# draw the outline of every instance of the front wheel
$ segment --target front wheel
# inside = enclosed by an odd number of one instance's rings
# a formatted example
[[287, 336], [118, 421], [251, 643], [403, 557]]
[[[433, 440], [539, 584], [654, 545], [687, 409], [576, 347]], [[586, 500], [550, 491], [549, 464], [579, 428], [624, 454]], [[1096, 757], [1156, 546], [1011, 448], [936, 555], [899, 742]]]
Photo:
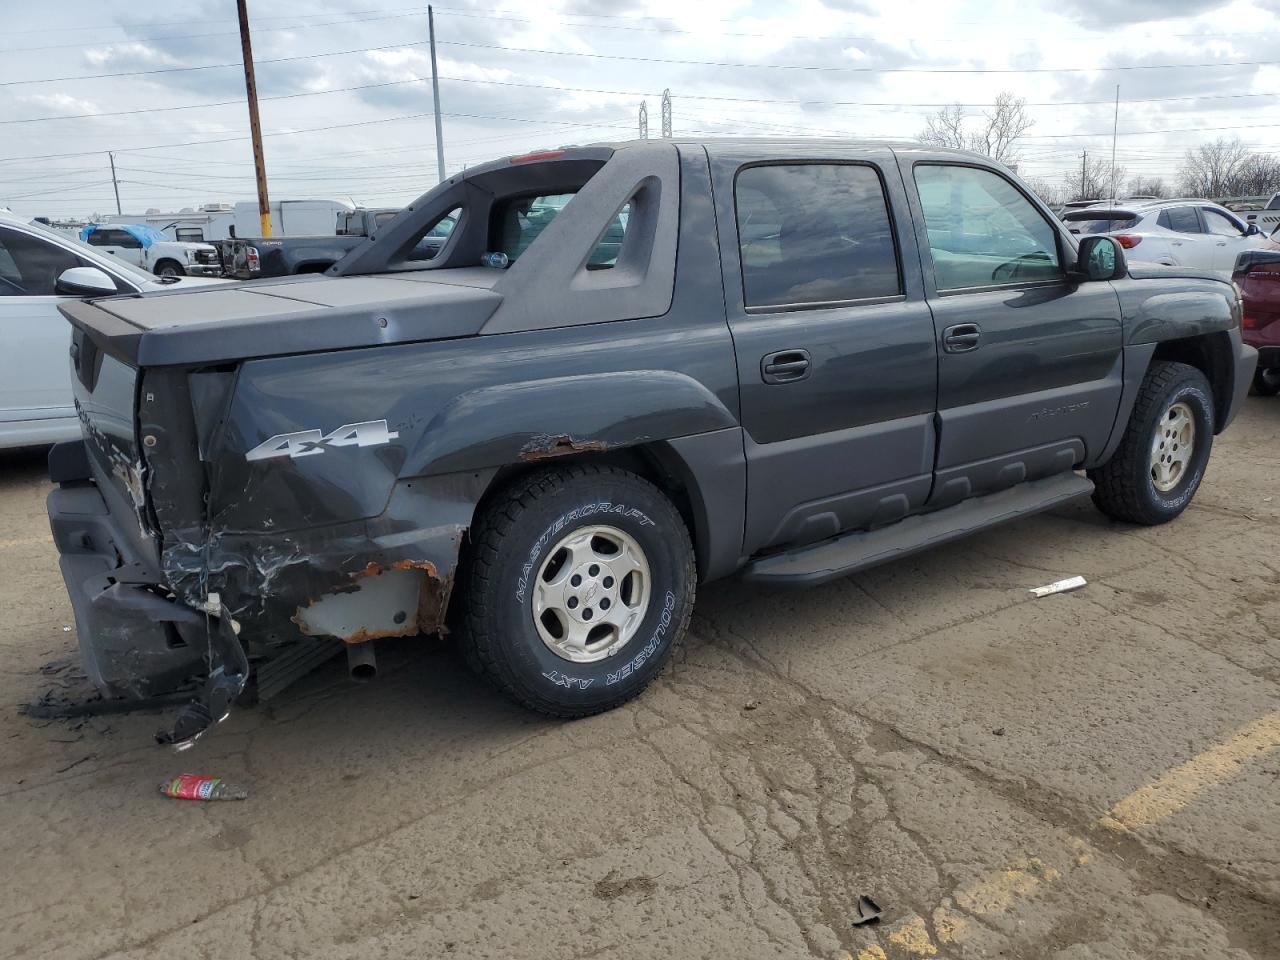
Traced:
[[1095, 485], [1093, 501], [1104, 513], [1121, 520], [1147, 525], [1163, 524], [1179, 515], [1189, 504], [1201, 482], [1211, 451], [1214, 427], [1214, 406], [1209, 382], [1199, 370], [1183, 363], [1157, 362], [1147, 371], [1118, 449], [1106, 464], [1087, 473]]
[[1280, 368], [1266, 369], [1258, 368], [1255, 373], [1252, 385], [1252, 392], [1259, 396], [1274, 396], [1280, 392]]
[[474, 549], [466, 576], [460, 643], [467, 658], [506, 695], [530, 709], [566, 719], [612, 709], [638, 695], [661, 671], [686, 629], [693, 608], [696, 577], [693, 549], [682, 517], [661, 491], [639, 476], [617, 468], [593, 465], [543, 469], [520, 479], [485, 508], [472, 530]]
[[174, 261], [170, 260], [162, 260], [155, 268], [156, 275], [162, 278], [177, 278], [185, 276], [185, 270], [181, 265]]

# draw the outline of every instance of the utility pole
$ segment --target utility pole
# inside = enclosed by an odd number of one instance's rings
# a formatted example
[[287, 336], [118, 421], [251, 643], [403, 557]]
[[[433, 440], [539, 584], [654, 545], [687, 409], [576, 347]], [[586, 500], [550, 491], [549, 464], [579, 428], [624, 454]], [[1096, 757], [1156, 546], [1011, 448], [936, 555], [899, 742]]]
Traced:
[[639, 108], [638, 127], [638, 135], [640, 140], [647, 140], [649, 137], [648, 123], [647, 102], [642, 101]]
[[661, 136], [668, 139], [672, 138], [672, 103], [670, 89], [664, 89], [662, 100], [661, 113]]
[[1111, 162], [1111, 201], [1114, 206], [1117, 191], [1116, 174], [1116, 142], [1118, 134], [1118, 116], [1120, 97], [1120, 84], [1116, 85], [1115, 110], [1113, 124], [1113, 138]]
[[247, 9], [247, 0], [236, 0], [242, 49], [242, 54], [249, 114], [262, 237], [270, 238], [272, 234], [270, 206], [267, 189], [267, 184], [255, 78]]
[[1090, 199], [1085, 196], [1086, 190], [1087, 166], [1087, 149], [1082, 151], [1082, 172], [1080, 188], [1080, 195], [1075, 199]]
[[118, 216], [122, 213], [121, 205], [114, 161], [114, 154], [109, 152], [108, 154], [110, 163], [113, 187]]
[[433, 10], [429, 4], [428, 8], [429, 28], [429, 40], [434, 106], [434, 114], [438, 175], [440, 183], [446, 178], [439, 88]]

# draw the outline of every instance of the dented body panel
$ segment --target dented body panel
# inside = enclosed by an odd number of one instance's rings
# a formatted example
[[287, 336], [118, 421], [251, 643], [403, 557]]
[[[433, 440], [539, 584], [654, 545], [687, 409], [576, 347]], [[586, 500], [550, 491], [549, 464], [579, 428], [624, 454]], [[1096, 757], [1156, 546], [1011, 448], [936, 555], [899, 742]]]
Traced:
[[[888, 178], [904, 286], [901, 297], [873, 305], [764, 313], [744, 305], [733, 202], [733, 171], [766, 158], [810, 163], [844, 147], [746, 143], [715, 153], [699, 144], [657, 142], [564, 150], [526, 167], [502, 160], [450, 177], [325, 276], [294, 277], [202, 293], [115, 298], [63, 307], [72, 324], [77, 406], [84, 426], [85, 469], [61, 476], [48, 506], [91, 675], [107, 695], [137, 697], [220, 679], [219, 696], [271, 663], [306, 662], [309, 646], [443, 632], [470, 529], [485, 499], [506, 477], [566, 458], [599, 458], [644, 471], [671, 492], [690, 526], [701, 580], [729, 575], [760, 553], [819, 541], [853, 525], [871, 527], [932, 508], [938, 470], [937, 340], [904, 181]], [[1111, 367], [1126, 383], [1119, 403], [1096, 403], [1087, 416], [1117, 436], [1156, 341], [1220, 334], [1233, 373], [1241, 362], [1227, 285], [1190, 279], [1116, 281], [1106, 309], [1125, 314]], [[576, 194], [507, 270], [476, 268], [504, 196]], [[813, 375], [796, 388], [768, 380], [761, 356], [794, 347], [812, 351]], [[437, 218], [461, 210], [448, 241], [430, 261], [414, 260], [415, 238]], [[588, 258], [625, 203], [628, 234], [609, 269], [595, 269]], [[897, 177], [893, 150], [867, 147], [856, 155]], [[1056, 362], [1044, 343], [1027, 343], [1032, 369]], [[1037, 414], [1022, 433], [1053, 429]], [[1239, 392], [1228, 379], [1225, 417]]]

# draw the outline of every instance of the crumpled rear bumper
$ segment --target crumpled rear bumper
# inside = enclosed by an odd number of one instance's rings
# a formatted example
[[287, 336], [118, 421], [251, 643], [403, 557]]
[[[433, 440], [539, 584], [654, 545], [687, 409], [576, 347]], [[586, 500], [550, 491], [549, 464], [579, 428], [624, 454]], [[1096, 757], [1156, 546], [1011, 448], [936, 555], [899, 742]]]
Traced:
[[63, 483], [49, 494], [47, 505], [53, 537], [60, 554], [59, 564], [73, 608], [82, 659], [89, 678], [105, 697], [139, 699], [168, 693], [208, 674], [207, 615], [169, 597], [160, 572], [146, 558], [132, 555], [128, 538], [122, 536], [98, 488], [91, 480]]

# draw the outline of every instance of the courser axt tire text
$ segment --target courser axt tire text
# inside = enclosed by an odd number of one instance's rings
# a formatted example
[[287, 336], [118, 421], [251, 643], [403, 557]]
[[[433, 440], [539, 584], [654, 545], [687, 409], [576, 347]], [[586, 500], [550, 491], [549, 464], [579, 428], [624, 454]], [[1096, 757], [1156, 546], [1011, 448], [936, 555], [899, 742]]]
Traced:
[[560, 718], [581, 717], [611, 709], [637, 696], [661, 671], [687, 628], [695, 597], [696, 575], [694, 553], [685, 523], [671, 501], [654, 485], [630, 472], [610, 466], [574, 465], [542, 469], [520, 478], [485, 505], [472, 528], [472, 553], [463, 575], [459, 642], [468, 662], [507, 696], [529, 709]]
[[1095, 487], [1093, 498], [1096, 507], [1114, 518], [1138, 524], [1155, 525], [1174, 519], [1189, 505], [1202, 480], [1212, 447], [1215, 418], [1211, 387], [1202, 372], [1187, 364], [1159, 361], [1152, 364], [1143, 381], [1118, 448], [1108, 463], [1087, 472]]

